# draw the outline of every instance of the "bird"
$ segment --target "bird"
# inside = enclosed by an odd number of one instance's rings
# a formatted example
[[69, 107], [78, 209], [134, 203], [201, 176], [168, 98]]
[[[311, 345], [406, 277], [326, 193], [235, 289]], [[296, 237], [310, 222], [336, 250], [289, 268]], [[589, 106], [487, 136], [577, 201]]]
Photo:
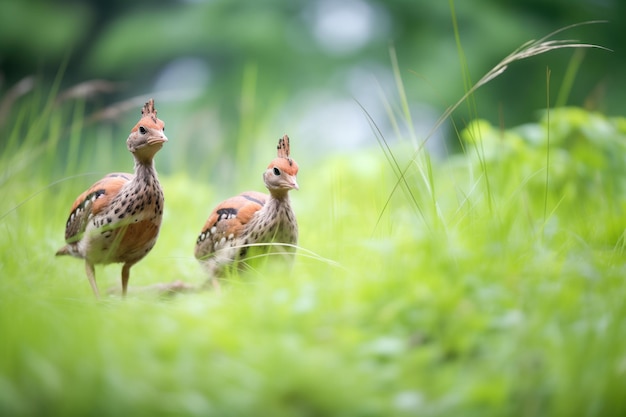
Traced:
[[99, 292], [95, 277], [95, 264], [123, 263], [121, 275], [122, 287], [122, 296], [126, 295], [131, 267], [147, 255], [155, 245], [161, 225], [164, 205], [164, 196], [155, 168], [153, 158], [168, 140], [164, 132], [164, 122], [157, 118], [157, 111], [154, 106], [154, 100], [151, 99], [143, 105], [141, 118], [131, 131], [126, 141], [127, 147], [134, 159], [134, 174], [116, 172], [106, 175], [77, 197], [72, 206], [66, 223], [65, 236], [66, 245], [56, 252], [56, 256], [68, 255], [84, 260], [86, 273], [95, 297], [99, 299]]
[[216, 290], [220, 288], [218, 280], [229, 266], [253, 257], [251, 248], [258, 250], [254, 255], [270, 252], [288, 254], [295, 252], [298, 239], [298, 229], [297, 220], [289, 198], [289, 190], [300, 190], [297, 182], [298, 164], [290, 156], [289, 136], [285, 135], [278, 142], [276, 158], [272, 160], [263, 174], [263, 179], [269, 194], [253, 191], [248, 191], [227, 199], [216, 206], [209, 216], [196, 241], [194, 255], [209, 274], [209, 282]]

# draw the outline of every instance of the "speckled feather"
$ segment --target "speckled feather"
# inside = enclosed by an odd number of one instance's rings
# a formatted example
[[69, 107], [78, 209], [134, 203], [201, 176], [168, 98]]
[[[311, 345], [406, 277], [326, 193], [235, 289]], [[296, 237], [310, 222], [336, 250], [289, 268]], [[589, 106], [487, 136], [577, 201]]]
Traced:
[[126, 145], [135, 158], [135, 174], [119, 173], [109, 174], [94, 184], [75, 200], [66, 223], [65, 239], [67, 244], [57, 252], [57, 255], [69, 255], [79, 258], [85, 259], [87, 275], [97, 297], [98, 291], [95, 282], [94, 264], [102, 264], [123, 262], [122, 279], [123, 294], [125, 293], [130, 267], [144, 257], [152, 248], [156, 242], [162, 219], [164, 198], [153, 164], [153, 157], [167, 139], [163, 133], [164, 123], [157, 118], [153, 100], [149, 100], [142, 110], [142, 117], [132, 130]]
[[65, 237], [66, 242], [70, 243], [80, 240], [83, 236], [86, 227], [89, 220], [93, 217], [101, 213], [111, 202], [113, 197], [117, 195], [122, 187], [133, 178], [133, 174], [121, 173], [112, 173], [99, 180], [77, 198], [73, 205], [68, 219], [66, 224]]
[[196, 243], [195, 254], [197, 258], [205, 257], [210, 254], [225, 247], [232, 245], [232, 242], [240, 238], [246, 226], [257, 212], [264, 206], [269, 196], [259, 192], [250, 191], [228, 199], [219, 204], [210, 215], [199, 236]]
[[[299, 187], [295, 181], [299, 166], [290, 156], [289, 139], [286, 135], [278, 141], [277, 151], [278, 156], [269, 165], [263, 177], [271, 195], [250, 191], [228, 199], [218, 205], [211, 213], [196, 241], [195, 255], [203, 264], [213, 278], [220, 276], [224, 267], [238, 259], [245, 259], [248, 252], [248, 245], [273, 242], [288, 244], [268, 247], [265, 251], [284, 252], [293, 252], [298, 239], [297, 221], [288, 197], [288, 190]], [[273, 183], [276, 168], [280, 174], [282, 181], [280, 187]]]

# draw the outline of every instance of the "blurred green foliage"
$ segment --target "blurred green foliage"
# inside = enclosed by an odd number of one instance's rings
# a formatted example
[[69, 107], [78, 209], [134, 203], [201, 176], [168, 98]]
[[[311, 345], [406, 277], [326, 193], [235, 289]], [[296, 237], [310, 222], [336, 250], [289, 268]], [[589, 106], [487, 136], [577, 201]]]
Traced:
[[[624, 415], [626, 315], [624, 278], [626, 186], [623, 174], [626, 122], [622, 116], [623, 76], [623, 2], [476, 1], [451, 3], [399, 1], [313, 1], [101, 2], [8, 0], [0, 3], [0, 62], [3, 79], [0, 112], [0, 342], [0, 414], [15, 415], [346, 415], [377, 416]], [[260, 172], [274, 151], [275, 137], [289, 132], [302, 190], [292, 197], [300, 223], [301, 247], [292, 276], [284, 277], [268, 264], [233, 279], [222, 295], [190, 294], [163, 301], [145, 294], [94, 302], [80, 262], [51, 256], [62, 243], [64, 223], [75, 195], [108, 171], [130, 171], [132, 160], [123, 143], [147, 95], [154, 96], [170, 140], [155, 160], [167, 196], [162, 233], [154, 250], [136, 269], [131, 287], [173, 280], [200, 283], [204, 278], [191, 253], [196, 234], [214, 202], [243, 188], [261, 189]], [[610, 23], [579, 27], [562, 35], [616, 50], [558, 51], [516, 63], [453, 114], [459, 134], [445, 131], [464, 150], [445, 160], [418, 145], [441, 112], [464, 93], [462, 65], [475, 81], [519, 45], [577, 21], [609, 18]], [[374, 145], [373, 134], [354, 96], [381, 129], [387, 160]], [[100, 286], [118, 286], [118, 267], [98, 269]], [[403, 83], [399, 88], [389, 57], [389, 44], [394, 46]], [[451, 16], [456, 16], [465, 60], [459, 58]], [[407, 116], [402, 112], [397, 95], [408, 97]], [[407, 173], [400, 182], [391, 155]], [[548, 102], [576, 105], [543, 111]], [[405, 116], [385, 126], [389, 113]], [[566, 75], [573, 67], [575, 78], [569, 89]], [[551, 69], [549, 94], [546, 88], [546, 66]]]
[[[101, 175], [92, 171], [95, 161], [114, 170], [131, 162], [117, 159], [106, 139], [98, 142], [95, 155], [81, 153], [82, 114], [79, 106], [30, 95], [19, 113], [24, 123], [9, 130], [10, 149], [0, 156], [1, 177], [0, 224], [0, 415], [47, 415], [230, 416], [251, 415], [296, 416], [334, 415], [379, 416], [623, 415], [625, 410], [626, 290], [624, 283], [626, 210], [623, 171], [625, 120], [573, 108], [559, 108], [544, 114], [538, 122], [503, 130], [484, 120], [473, 121], [460, 135], [466, 152], [448, 159], [408, 158], [414, 148], [407, 142], [389, 144], [396, 158], [410, 164], [405, 192], [398, 190], [386, 201], [398, 178], [379, 150], [359, 150], [349, 156], [330, 156], [315, 167], [315, 175], [301, 176], [301, 191], [292, 196], [299, 221], [302, 247], [289, 277], [269, 263], [225, 282], [222, 295], [208, 292], [163, 299], [133, 291], [140, 286], [177, 279], [198, 284], [205, 278], [192, 254], [195, 236], [218, 195], [217, 183], [192, 181], [184, 172], [160, 176], [166, 196], [163, 229], [153, 252], [134, 268], [130, 295], [125, 301], [114, 295], [95, 302], [79, 260], [53, 258], [54, 251], [62, 244], [64, 222], [75, 194]], [[53, 151], [67, 134], [63, 126], [72, 126], [68, 153], [81, 156], [60, 168]], [[119, 267], [97, 268], [100, 287], [119, 288]], [[430, 159], [430, 181], [425, 184], [417, 169]], [[249, 155], [241, 153], [240, 164], [248, 164]], [[246, 177], [252, 187], [261, 178]]]
[[[608, 118], [602, 114], [585, 111], [579, 108], [560, 108], [544, 112], [539, 123], [527, 124], [503, 131], [484, 121], [473, 121], [461, 135], [467, 144], [466, 157], [474, 161], [474, 172], [483, 172], [485, 180], [490, 182], [489, 192], [496, 196], [496, 204], [503, 204], [501, 196], [513, 196], [521, 192], [525, 204], [509, 212], [510, 222], [522, 216], [535, 220], [537, 227], [546, 228], [553, 231], [562, 227], [555, 213], [570, 213], [575, 215], [570, 221], [569, 228], [581, 227], [577, 232], [587, 242], [608, 248], [621, 243], [626, 225], [623, 219], [626, 211], [626, 178], [621, 173], [626, 163], [626, 128], [624, 117]], [[458, 163], [464, 173], [466, 161], [456, 161], [453, 157], [452, 164]], [[597, 215], [602, 206], [602, 218]]]
[[[342, 124], [327, 113], [316, 113], [316, 108], [331, 107], [334, 102], [355, 98], [375, 113], [379, 107], [377, 83], [385, 90], [394, 90], [389, 61], [389, 45], [395, 47], [408, 95], [437, 115], [459, 98], [464, 89], [461, 67], [466, 65], [470, 76], [477, 79], [520, 44], [576, 22], [604, 19], [609, 23], [577, 28], [564, 36], [613, 49], [613, 53], [597, 50], [586, 51], [572, 89], [567, 91], [562, 103], [596, 109], [609, 114], [622, 114], [625, 64], [620, 46], [626, 42], [626, 5], [615, 0], [600, 2], [588, 0], [550, 2], [511, 0], [505, 1], [481, 0], [452, 2], [351, 0], [175, 1], [81, 1], [5, 0], [0, 5], [0, 71], [4, 93], [26, 75], [36, 75], [44, 86], [60, 73], [63, 89], [94, 78], [120, 82], [113, 93], [87, 89], [81, 94], [94, 97], [96, 108], [138, 95], [155, 97], [167, 112], [180, 141], [225, 141], [227, 153], [236, 152], [234, 143], [270, 124], [278, 136], [286, 130], [312, 136], [311, 141], [323, 140], [319, 136], [333, 136], [334, 142], [353, 133], [359, 146], [370, 143], [366, 129], [356, 129], [346, 120], [346, 132], [340, 130]], [[548, 93], [555, 100], [574, 52], [562, 51], [515, 64], [504, 76], [489, 85], [476, 97], [477, 109], [460, 108], [454, 116], [462, 125], [477, 116], [503, 126], [513, 126], [533, 119], [535, 110], [546, 107]], [[465, 61], [459, 59], [453, 33], [452, 14], [458, 23]], [[552, 69], [551, 91], [546, 93], [546, 66]], [[188, 124], [197, 124], [199, 132], [188, 133]], [[202, 146], [201, 151], [210, 152], [211, 146]], [[447, 140], [454, 140], [454, 135], [446, 132]]]
[[[527, 124], [503, 131], [481, 120], [473, 121], [462, 134], [463, 139], [473, 146], [479, 147], [480, 151], [467, 150], [468, 155], [479, 160], [485, 170], [499, 180], [494, 182], [495, 186], [510, 190], [517, 188], [523, 183], [537, 195], [547, 192], [552, 199], [549, 203], [569, 211], [579, 211], [584, 208], [581, 202], [600, 197], [607, 203], [607, 209], [614, 208], [620, 213], [624, 208], [615, 196], [626, 195], [626, 178], [618, 173], [626, 164], [626, 132], [623, 118], [608, 118], [601, 114], [588, 112], [578, 108], [559, 108], [544, 112], [540, 123]], [[505, 190], [494, 190], [499, 195]]]

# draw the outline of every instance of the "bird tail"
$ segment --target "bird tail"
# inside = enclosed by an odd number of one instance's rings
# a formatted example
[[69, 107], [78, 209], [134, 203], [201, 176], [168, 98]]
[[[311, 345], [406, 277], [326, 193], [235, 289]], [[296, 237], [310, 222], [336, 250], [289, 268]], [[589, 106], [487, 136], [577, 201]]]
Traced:
[[61, 256], [68, 255], [72, 255], [69, 245], [65, 245], [65, 246], [58, 250], [55, 254], [55, 256]]

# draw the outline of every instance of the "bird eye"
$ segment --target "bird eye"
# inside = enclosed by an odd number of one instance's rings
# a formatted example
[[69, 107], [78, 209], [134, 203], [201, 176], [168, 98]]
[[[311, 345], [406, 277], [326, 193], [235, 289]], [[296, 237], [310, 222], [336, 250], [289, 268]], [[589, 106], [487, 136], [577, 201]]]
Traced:
[[274, 167], [273, 170], [274, 175], [279, 176], [281, 173], [279, 169], [280, 168]]
[[146, 134], [147, 130], [146, 131], [145, 127], [141, 126], [140, 125], [139, 130], [141, 134]]

